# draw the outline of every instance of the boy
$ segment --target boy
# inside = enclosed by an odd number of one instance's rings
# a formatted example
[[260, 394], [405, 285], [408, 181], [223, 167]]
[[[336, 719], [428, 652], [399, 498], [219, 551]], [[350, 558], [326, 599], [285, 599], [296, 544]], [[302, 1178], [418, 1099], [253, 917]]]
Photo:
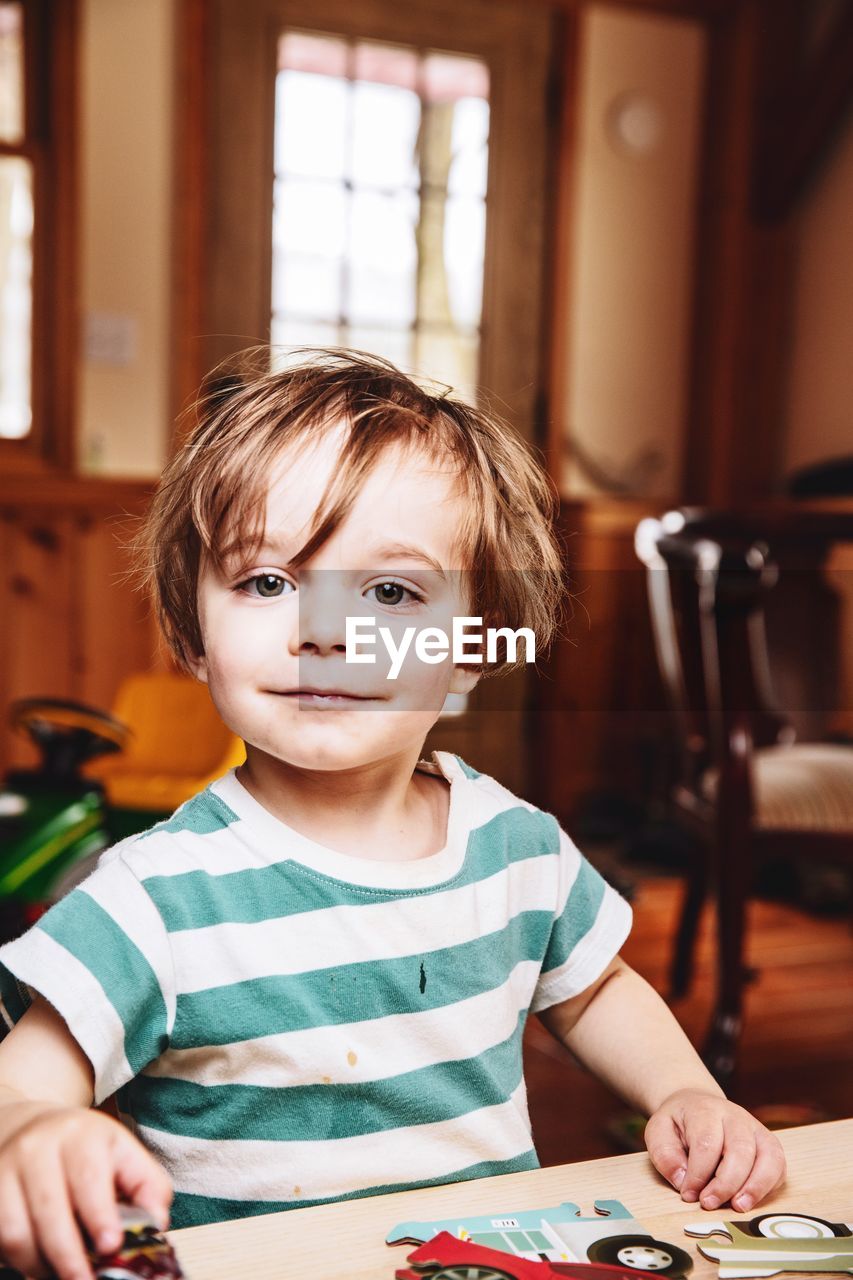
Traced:
[[[686, 1200], [747, 1211], [779, 1182], [785, 1166], [777, 1140], [721, 1094], [660, 998], [618, 958], [631, 913], [550, 819], [446, 752], [420, 762], [421, 748], [449, 693], [471, 691], [486, 665], [421, 658], [410, 648], [394, 681], [380, 652], [374, 665], [348, 661], [346, 618], [372, 616], [400, 648], [406, 627], [452, 629], [454, 616], [482, 616], [484, 626], [530, 627], [542, 647], [554, 628], [561, 588], [549, 482], [511, 432], [482, 412], [425, 393], [383, 361], [344, 353], [329, 353], [297, 367], [248, 375], [218, 395], [162, 479], [143, 539], [165, 635], [181, 663], [206, 683], [223, 720], [246, 741], [247, 763], [180, 808], [171, 820], [110, 850], [96, 873], [2, 952], [4, 1013], [12, 1029], [0, 1048], [0, 1254], [31, 1275], [51, 1265], [64, 1280], [88, 1275], [77, 1223], [105, 1250], [118, 1239], [117, 1197], [150, 1209], [175, 1226], [535, 1166], [521, 1070], [521, 1033], [532, 1009], [577, 1057], [647, 1115], [650, 1157]], [[91, 1107], [115, 1093], [136, 1134]]]

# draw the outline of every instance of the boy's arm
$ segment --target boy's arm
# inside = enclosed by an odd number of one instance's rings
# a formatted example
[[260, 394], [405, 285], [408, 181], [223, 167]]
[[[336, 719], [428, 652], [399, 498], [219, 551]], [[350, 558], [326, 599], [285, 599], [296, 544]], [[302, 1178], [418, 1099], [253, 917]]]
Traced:
[[737, 1212], [747, 1212], [781, 1181], [786, 1167], [779, 1140], [743, 1109], [727, 1100], [718, 1084], [704, 1066], [668, 1007], [645, 980], [617, 956], [592, 986], [575, 997], [540, 1012], [541, 1021], [586, 1066], [632, 1106], [651, 1117], [644, 1136], [654, 1166], [680, 1191], [684, 1201], [700, 1201], [702, 1208], [713, 1209], [730, 1200]]
[[117, 1193], [144, 1206], [165, 1222], [172, 1193], [167, 1175], [125, 1127], [101, 1113], [89, 1110], [93, 1101], [93, 1072], [91, 1064], [58, 1013], [39, 996], [0, 1045], [0, 1253], [4, 1260], [31, 1276], [43, 1273], [46, 1265], [64, 1280], [79, 1280], [92, 1275], [75, 1218], [83, 1224], [100, 1250], [118, 1247], [123, 1234], [116, 1208]]

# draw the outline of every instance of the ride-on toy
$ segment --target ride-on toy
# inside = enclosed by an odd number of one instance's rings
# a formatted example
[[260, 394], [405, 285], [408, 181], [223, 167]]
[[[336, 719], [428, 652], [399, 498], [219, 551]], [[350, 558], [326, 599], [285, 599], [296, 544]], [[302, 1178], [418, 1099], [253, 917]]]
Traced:
[[0, 931], [4, 940], [15, 935], [93, 869], [98, 857], [113, 839], [109, 825], [103, 784], [82, 774], [81, 766], [99, 756], [123, 750], [131, 730], [111, 715], [80, 703], [59, 699], [28, 698], [14, 703], [11, 710], [12, 727], [28, 734], [40, 752], [40, 767], [9, 773], [0, 796]]
[[41, 757], [35, 768], [10, 772], [0, 793], [0, 942], [16, 935], [93, 870], [102, 851], [112, 843], [149, 827], [245, 757], [241, 742], [220, 722], [204, 686], [186, 676], [162, 671], [130, 675], [119, 689], [113, 714], [67, 699], [28, 698], [12, 704], [11, 725], [31, 738]]

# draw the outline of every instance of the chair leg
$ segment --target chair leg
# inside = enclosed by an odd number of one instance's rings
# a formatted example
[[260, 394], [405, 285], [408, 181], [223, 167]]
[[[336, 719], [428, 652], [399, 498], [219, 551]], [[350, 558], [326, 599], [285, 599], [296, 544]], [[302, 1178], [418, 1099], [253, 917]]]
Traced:
[[686, 996], [692, 983], [698, 927], [702, 910], [709, 892], [710, 874], [710, 864], [709, 849], [705, 842], [697, 842], [692, 865], [685, 887], [685, 891], [677, 929], [669, 977], [669, 998], [673, 1001]]
[[750, 881], [750, 865], [748, 832], [745, 826], [720, 823], [714, 852], [715, 892], [717, 915], [718, 982], [716, 1003], [703, 1055], [704, 1061], [720, 1084], [728, 1091], [735, 1082], [737, 1062], [736, 1056], [742, 1027], [742, 995], [746, 976], [743, 959], [746, 904]]

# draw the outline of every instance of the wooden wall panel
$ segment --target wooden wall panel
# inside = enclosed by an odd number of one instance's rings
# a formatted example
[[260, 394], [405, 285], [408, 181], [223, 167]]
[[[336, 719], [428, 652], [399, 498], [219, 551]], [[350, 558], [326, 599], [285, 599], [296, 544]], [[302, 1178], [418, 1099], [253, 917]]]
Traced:
[[[9, 622], [13, 631], [4, 674], [6, 702], [35, 693], [56, 697], [72, 697], [73, 646], [70, 642], [73, 630], [72, 524], [66, 514], [37, 509], [13, 514], [8, 520], [10, 532], [9, 585]], [[10, 743], [9, 763], [24, 763], [30, 759], [30, 752], [21, 739], [13, 738]], [[56, 643], [61, 636], [67, 643]]]
[[657, 674], [648, 615], [644, 572], [633, 550], [634, 529], [643, 517], [660, 511], [642, 502], [601, 501], [594, 504], [562, 504], [561, 531], [566, 545], [573, 614], [535, 685], [534, 738], [536, 802], [570, 824], [580, 803], [601, 792], [636, 798], [649, 794], [649, 770], [658, 768], [658, 754], [650, 748], [669, 731], [663, 695]]
[[151, 669], [153, 665], [161, 665], [150, 606], [134, 575], [126, 547], [133, 523], [126, 517], [120, 516], [101, 520], [86, 518], [77, 523], [77, 556], [81, 603], [76, 625], [80, 662], [75, 681], [79, 697], [97, 706], [111, 705], [121, 679], [130, 671]]
[[0, 549], [4, 570], [0, 583], [0, 703], [2, 714], [0, 737], [0, 769], [32, 763], [35, 755], [26, 740], [12, 733], [8, 725], [8, 707], [16, 698], [38, 695], [73, 698], [108, 709], [124, 675], [160, 664], [155, 626], [146, 602], [128, 580], [130, 564], [126, 546], [129, 515], [141, 515], [147, 496], [145, 486], [78, 480], [55, 481], [7, 489], [0, 484]]

